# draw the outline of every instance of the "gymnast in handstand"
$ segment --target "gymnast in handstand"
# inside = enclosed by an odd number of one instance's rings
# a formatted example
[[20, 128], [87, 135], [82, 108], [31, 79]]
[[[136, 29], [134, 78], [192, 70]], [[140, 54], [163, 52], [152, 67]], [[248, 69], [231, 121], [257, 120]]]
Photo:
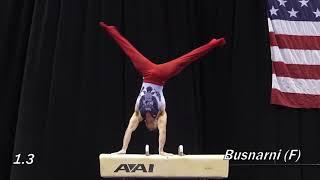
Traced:
[[152, 131], [158, 129], [159, 131], [159, 145], [158, 149], [160, 155], [168, 155], [171, 153], [165, 153], [164, 148], [166, 137], [167, 114], [165, 108], [166, 104], [163, 94], [163, 87], [167, 80], [180, 73], [184, 68], [210, 51], [213, 47], [224, 45], [225, 43], [224, 38], [217, 39], [213, 39], [205, 45], [201, 46], [182, 56], [162, 64], [155, 64], [145, 57], [126, 39], [117, 31], [116, 27], [107, 25], [103, 22], [100, 22], [100, 26], [113, 38], [127, 55], [133, 64], [135, 68], [143, 77], [143, 81], [141, 89], [136, 102], [133, 114], [130, 119], [129, 123], [124, 135], [122, 149], [115, 153], [120, 154], [125, 154], [131, 138], [131, 135], [135, 130], [141, 121], [144, 121], [147, 128]]

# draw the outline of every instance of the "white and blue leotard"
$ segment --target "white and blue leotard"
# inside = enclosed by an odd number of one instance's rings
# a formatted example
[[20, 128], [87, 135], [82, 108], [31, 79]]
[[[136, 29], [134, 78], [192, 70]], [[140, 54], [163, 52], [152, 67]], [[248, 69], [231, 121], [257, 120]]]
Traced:
[[136, 106], [138, 109], [143, 119], [145, 119], [146, 113], [149, 112], [152, 116], [152, 117], [156, 118], [161, 109], [165, 110], [165, 105], [166, 105], [164, 96], [163, 95], [163, 86], [158, 85], [150, 83], [143, 82], [139, 95], [136, 101]]

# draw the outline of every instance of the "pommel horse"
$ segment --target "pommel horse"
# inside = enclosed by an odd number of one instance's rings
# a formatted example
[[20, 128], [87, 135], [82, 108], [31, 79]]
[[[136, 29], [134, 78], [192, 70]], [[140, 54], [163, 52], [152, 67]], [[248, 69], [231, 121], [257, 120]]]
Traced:
[[220, 179], [228, 177], [229, 165], [229, 161], [224, 159], [224, 155], [185, 155], [183, 152], [183, 147], [181, 144], [178, 149], [178, 155], [170, 155], [166, 156], [158, 155], [150, 155], [149, 151], [149, 147], [147, 144], [145, 147], [145, 154], [100, 154], [99, 158], [100, 162], [100, 173], [101, 177], [106, 178], [134, 177], [149, 178], [213, 178]]

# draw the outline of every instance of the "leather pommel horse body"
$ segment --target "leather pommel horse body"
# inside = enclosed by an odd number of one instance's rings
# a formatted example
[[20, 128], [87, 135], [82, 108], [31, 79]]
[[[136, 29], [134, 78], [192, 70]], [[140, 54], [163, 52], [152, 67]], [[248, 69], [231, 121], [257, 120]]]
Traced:
[[101, 177], [109, 178], [112, 177], [154, 177], [187, 178], [227, 178], [229, 169], [229, 161], [224, 159], [224, 155], [180, 155], [164, 156], [160, 155], [126, 154], [121, 155], [117, 154], [100, 154], [99, 158], [100, 162], [100, 171]]

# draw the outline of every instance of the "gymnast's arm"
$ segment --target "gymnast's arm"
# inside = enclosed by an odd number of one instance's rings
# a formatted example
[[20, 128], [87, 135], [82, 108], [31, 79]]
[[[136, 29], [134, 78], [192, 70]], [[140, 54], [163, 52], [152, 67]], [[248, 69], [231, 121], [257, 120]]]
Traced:
[[158, 123], [159, 137], [159, 154], [162, 155], [172, 155], [171, 153], [167, 153], [163, 151], [166, 140], [166, 129], [167, 119], [167, 115], [166, 111], [162, 111], [158, 119]]
[[141, 118], [141, 114], [140, 116], [139, 112], [135, 111], [130, 119], [129, 124], [125, 132], [125, 134], [123, 138], [123, 145], [121, 150], [117, 152], [113, 153], [116, 154], [125, 154], [128, 147], [129, 143], [131, 139], [131, 133], [132, 135], [133, 131], [135, 131], [139, 124]]

